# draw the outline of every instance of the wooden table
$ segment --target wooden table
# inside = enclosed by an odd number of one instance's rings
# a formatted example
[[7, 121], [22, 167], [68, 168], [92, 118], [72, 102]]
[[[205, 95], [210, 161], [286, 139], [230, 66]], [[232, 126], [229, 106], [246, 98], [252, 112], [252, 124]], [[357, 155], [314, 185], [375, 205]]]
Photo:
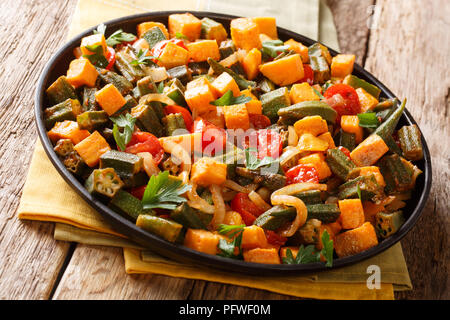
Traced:
[[[35, 85], [43, 67], [51, 56], [64, 43], [76, 0], [53, 1], [50, 6], [46, 0], [2, 0], [0, 4], [0, 88], [0, 210], [0, 299], [245, 299], [291, 299], [291, 297], [243, 287], [154, 275], [127, 275], [124, 271], [122, 249], [97, 247], [53, 240], [53, 224], [18, 220], [16, 213], [37, 134], [33, 118], [33, 100]], [[359, 63], [381, 80], [400, 97], [409, 97], [408, 108], [421, 127], [427, 140], [433, 158], [433, 185], [432, 192], [422, 217], [402, 242], [413, 284], [415, 290], [396, 294], [398, 299], [448, 299], [448, 241], [449, 219], [448, 208], [449, 184], [449, 109], [450, 83], [449, 70], [450, 34], [450, 7], [447, 0], [329, 0], [337, 26], [342, 52], [357, 54]], [[369, 29], [372, 4], [380, 10], [379, 21]]]

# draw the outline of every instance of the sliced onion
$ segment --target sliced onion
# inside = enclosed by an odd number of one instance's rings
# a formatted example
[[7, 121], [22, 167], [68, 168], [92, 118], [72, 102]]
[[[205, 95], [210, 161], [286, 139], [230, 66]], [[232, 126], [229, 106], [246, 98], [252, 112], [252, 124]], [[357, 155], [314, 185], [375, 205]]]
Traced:
[[164, 67], [158, 67], [154, 68], [149, 68], [146, 70], [148, 75], [150, 76], [155, 83], [160, 82], [165, 80], [169, 77], [166, 71], [166, 68]]
[[248, 195], [249, 199], [257, 206], [261, 209], [265, 211], [266, 211], [272, 208], [272, 206], [265, 202], [257, 192], [253, 191], [251, 191]]
[[152, 175], [157, 175], [160, 171], [157, 165], [153, 159], [153, 157], [151, 153], [147, 152], [140, 152], [142, 153], [137, 153], [137, 156], [141, 157], [143, 160], [143, 166], [145, 171], [149, 177], [154, 176]]
[[191, 170], [191, 157], [189, 153], [181, 146], [183, 145], [178, 144], [171, 140], [160, 140], [161, 145], [165, 152], [169, 153], [177, 160], [172, 159], [176, 165], [181, 160], [181, 172], [179, 176], [182, 179], [183, 183], [187, 183], [189, 180], [189, 174]]
[[139, 104], [147, 104], [147, 103], [155, 101], [167, 104], [168, 105], [176, 105], [176, 103], [171, 99], [164, 94], [156, 93], [151, 93], [143, 96], [139, 99]]
[[298, 148], [294, 146], [287, 146], [283, 151], [283, 152], [280, 157], [280, 165], [283, 166], [287, 164], [291, 159], [301, 153], [301, 150]]
[[270, 201], [270, 196], [272, 192], [268, 188], [264, 187], [260, 187], [257, 192], [264, 201], [266, 202]]
[[214, 204], [214, 215], [211, 224], [215, 230], [217, 229], [219, 225], [223, 223], [225, 217], [226, 209], [224, 200], [222, 196], [221, 189], [218, 185], [211, 185], [209, 189], [211, 191], [212, 197]]
[[298, 136], [296, 132], [294, 127], [292, 126], [288, 126], [288, 145], [293, 147], [297, 146], [299, 137]]
[[188, 202], [187, 200], [188, 205], [194, 208], [210, 214], [213, 214], [215, 210], [215, 207], [199, 196], [197, 192], [197, 187], [196, 183], [192, 182], [190, 182], [191, 188], [186, 194], [188, 198]]
[[140, 38], [142, 39], [139, 39], [135, 42], [133, 43], [132, 47], [138, 52], [139, 50], [143, 50], [144, 51], [145, 49], [150, 50], [148, 42], [144, 39]]
[[234, 181], [230, 180], [227, 180], [221, 185], [232, 190], [239, 192], [245, 193], [249, 193], [248, 189], [240, 185]]

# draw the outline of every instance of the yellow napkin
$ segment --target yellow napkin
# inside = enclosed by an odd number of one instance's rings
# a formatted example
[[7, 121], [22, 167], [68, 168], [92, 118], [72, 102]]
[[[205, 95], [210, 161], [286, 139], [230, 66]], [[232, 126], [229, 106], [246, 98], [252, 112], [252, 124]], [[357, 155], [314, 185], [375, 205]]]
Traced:
[[[57, 222], [54, 235], [56, 239], [84, 243], [124, 247], [125, 267], [127, 273], [156, 273], [172, 276], [221, 282], [258, 288], [300, 297], [334, 299], [393, 299], [393, 289], [406, 290], [411, 288], [411, 284], [400, 244], [373, 258], [352, 266], [315, 274], [285, 277], [251, 277], [191, 266], [171, 261], [147, 251], [139, 252], [140, 247], [114, 231], [103, 218], [80, 198], [61, 177], [48, 159], [40, 142], [37, 141], [18, 211], [19, 219], [26, 219]], [[219, 10], [220, 1], [173, 1], [160, 7], [156, 4], [149, 4], [142, 0], [137, 0], [126, 2], [118, 0], [79, 0], [75, 12], [70, 29], [69, 38], [85, 29], [115, 17], [153, 10], [207, 10], [246, 16], [243, 4], [240, 11]], [[334, 25], [330, 19], [331, 15], [328, 8], [319, 1], [301, 0], [297, 4], [302, 3], [303, 13], [309, 12], [308, 17], [314, 16], [313, 22], [305, 29], [302, 23], [293, 28], [286, 24], [290, 21], [288, 14], [283, 16], [284, 11], [276, 12], [276, 6], [267, 6], [267, 11], [259, 11], [257, 15], [276, 16], [278, 21], [284, 21], [287, 27], [316, 39], [322, 39], [319, 34], [326, 30], [335, 34]], [[368, 290], [365, 282], [369, 275], [365, 271], [370, 264], [380, 265], [382, 286], [380, 290]], [[336, 37], [331, 36], [327, 44], [338, 49]], [[236, 10], [239, 6], [239, 1], [229, 0], [230, 6]], [[311, 25], [315, 25], [315, 36]], [[319, 15], [322, 19], [318, 25]]]

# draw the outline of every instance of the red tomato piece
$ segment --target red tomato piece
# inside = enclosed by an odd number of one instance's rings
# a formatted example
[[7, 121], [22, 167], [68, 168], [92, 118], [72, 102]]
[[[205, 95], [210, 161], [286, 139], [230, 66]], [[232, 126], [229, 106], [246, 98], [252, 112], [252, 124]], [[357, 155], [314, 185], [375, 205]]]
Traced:
[[[330, 104], [331, 107], [337, 111], [339, 118], [343, 115], [355, 115], [361, 112], [361, 107], [357, 93], [354, 88], [348, 85], [344, 84], [335, 84], [327, 89], [323, 95], [327, 100], [326, 102]], [[343, 99], [331, 99], [336, 95], [340, 95]]]
[[310, 182], [313, 183], [319, 183], [319, 177], [316, 169], [314, 166], [305, 164], [301, 164], [289, 169], [286, 173], [286, 179], [287, 177], [286, 184], [288, 185], [298, 183]]
[[145, 184], [144, 186], [136, 187], [129, 190], [131, 191], [129, 191], [132, 195], [140, 200], [142, 200], [145, 190], [147, 186]]
[[106, 58], [108, 62], [108, 65], [106, 67], [107, 70], [111, 70], [113, 67], [115, 63], [116, 58], [115, 57], [115, 50], [111, 47], [108, 46], [107, 49]]
[[270, 120], [267, 116], [260, 114], [249, 114], [250, 123], [251, 123], [256, 130], [263, 129], [264, 129], [271, 125], [271, 121]]
[[278, 246], [282, 246], [286, 243], [287, 239], [287, 238], [282, 236], [271, 230], [264, 230], [268, 243], [274, 245]]
[[342, 146], [339, 146], [338, 149], [342, 151], [349, 159], [350, 157], [350, 151], [346, 148]]
[[303, 64], [304, 72], [304, 78], [301, 80], [297, 82], [300, 83], [306, 82], [312, 86], [314, 83], [314, 72], [310, 65], [308, 64]]
[[246, 193], [237, 193], [231, 202], [231, 206], [232, 210], [238, 212], [241, 216], [244, 222], [247, 226], [251, 225], [259, 215], [261, 215], [264, 211], [259, 207], [251, 201]]
[[183, 117], [186, 127], [188, 131], [192, 132], [193, 124], [194, 124], [191, 113], [186, 108], [176, 105], [166, 105], [168, 106], [164, 107], [164, 111], [165, 115], [176, 113], [181, 113]]
[[172, 39], [168, 40], [164, 40], [157, 43], [151, 50], [151, 55], [155, 57], [159, 57], [163, 51], [167, 43], [171, 42], [187, 50], [188, 50], [186, 46], [185, 45], [183, 40], [175, 39]]
[[214, 156], [217, 150], [221, 152], [225, 149], [226, 145], [227, 137], [227, 133], [225, 129], [216, 126], [210, 122], [201, 118], [197, 118], [194, 122], [193, 128], [193, 132], [202, 132], [202, 150], [205, 154], [205, 156]]
[[[251, 148], [250, 149], [257, 148], [257, 155], [258, 159], [262, 159], [265, 157], [270, 157], [276, 159], [281, 155], [282, 151], [282, 140], [281, 136], [277, 131], [269, 129], [264, 129], [260, 130], [251, 132], [249, 136], [243, 142], [243, 149]], [[256, 141], [256, 147], [254, 144]]]
[[125, 152], [136, 154], [142, 152], [147, 152], [151, 153], [156, 164], [160, 164], [158, 163], [163, 159], [164, 151], [157, 137], [147, 132], [134, 132], [130, 141], [127, 145]]

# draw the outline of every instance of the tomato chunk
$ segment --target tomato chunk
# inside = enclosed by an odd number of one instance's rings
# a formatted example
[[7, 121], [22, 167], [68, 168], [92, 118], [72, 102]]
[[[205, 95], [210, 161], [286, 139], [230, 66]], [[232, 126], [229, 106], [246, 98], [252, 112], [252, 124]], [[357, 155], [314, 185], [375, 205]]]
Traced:
[[[339, 120], [342, 115], [355, 115], [361, 112], [361, 107], [357, 93], [354, 88], [348, 85], [344, 84], [335, 84], [330, 87], [325, 91], [324, 96], [326, 98], [326, 102], [334, 109], [335, 109], [338, 114]], [[340, 95], [336, 97], [336, 95]]]
[[159, 164], [163, 157], [164, 151], [157, 137], [147, 132], [134, 132], [130, 141], [127, 145], [125, 152], [136, 154], [142, 152], [147, 152], [151, 153], [156, 164]]
[[271, 125], [271, 121], [270, 120], [267, 116], [260, 114], [249, 114], [250, 123], [251, 123], [256, 130], [263, 129], [264, 129]]
[[264, 230], [268, 243], [274, 245], [278, 246], [282, 246], [286, 243], [287, 239], [287, 238], [282, 236], [278, 234], [274, 231], [270, 230]]
[[184, 41], [179, 39], [171, 39], [169, 40], [164, 40], [157, 43], [150, 51], [152, 56], [159, 58], [167, 44], [170, 42], [174, 43], [174, 44], [179, 46], [185, 49], [186, 50], [188, 50], [184, 43]]
[[108, 62], [108, 65], [106, 67], [107, 70], [111, 70], [113, 67], [115, 63], [116, 58], [114, 57], [116, 56], [115, 51], [113, 48], [108, 46], [107, 49], [106, 58]]
[[231, 206], [232, 210], [238, 212], [241, 216], [244, 222], [247, 226], [252, 225], [256, 218], [264, 212], [261, 208], [251, 201], [246, 193], [237, 193], [231, 202]]
[[303, 64], [304, 74], [304, 78], [297, 82], [300, 83], [306, 82], [312, 86], [314, 83], [314, 72], [310, 65], [308, 64]]
[[213, 156], [217, 153], [215, 151], [224, 152], [226, 145], [227, 137], [227, 133], [225, 129], [216, 126], [210, 122], [201, 118], [197, 118], [194, 122], [193, 127], [193, 133], [202, 132], [202, 150], [205, 156]]
[[287, 177], [286, 184], [288, 185], [298, 183], [310, 182], [313, 183], [319, 183], [319, 176], [317, 171], [315, 167], [311, 165], [304, 164], [300, 164], [290, 169], [286, 172], [286, 179]]
[[194, 124], [191, 113], [185, 108], [177, 105], [166, 105], [168, 106], [164, 107], [164, 111], [165, 115], [177, 113], [181, 113], [183, 117], [186, 127], [188, 131], [192, 132], [193, 124]]
[[264, 129], [260, 130], [254, 131], [249, 134], [249, 136], [242, 142], [244, 150], [248, 148], [252, 149], [257, 148], [257, 157], [262, 160], [265, 157], [270, 157], [276, 159], [281, 155], [283, 147], [282, 138], [280, 134], [277, 131], [269, 129]]

